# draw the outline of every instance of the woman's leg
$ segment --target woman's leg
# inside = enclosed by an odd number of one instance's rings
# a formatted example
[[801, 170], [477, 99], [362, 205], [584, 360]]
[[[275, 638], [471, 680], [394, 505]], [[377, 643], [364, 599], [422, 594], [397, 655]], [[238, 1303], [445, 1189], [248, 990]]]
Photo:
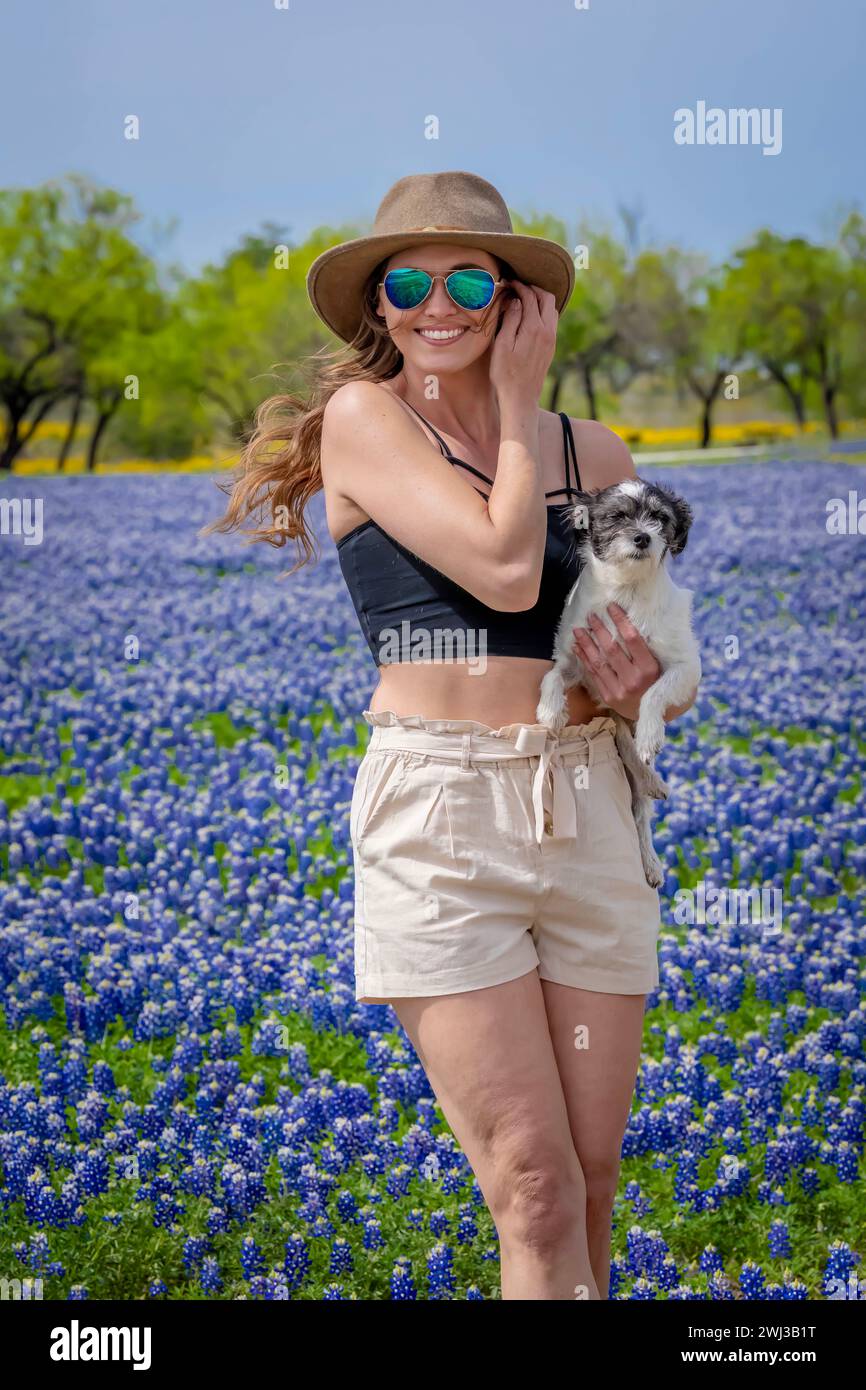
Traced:
[[575, 1145], [587, 1191], [587, 1238], [592, 1269], [602, 1299], [608, 1297], [612, 1208], [618, 1183], [622, 1140], [631, 1106], [640, 1059], [646, 995], [607, 994], [541, 980], [551, 1036]]
[[537, 969], [505, 984], [443, 996], [389, 1000], [414, 1046], [446, 1118], [471, 1165], [495, 1223], [500, 1240], [502, 1299], [544, 1300], [600, 1297], [592, 1272], [587, 1241], [584, 1179], [574, 1145]]

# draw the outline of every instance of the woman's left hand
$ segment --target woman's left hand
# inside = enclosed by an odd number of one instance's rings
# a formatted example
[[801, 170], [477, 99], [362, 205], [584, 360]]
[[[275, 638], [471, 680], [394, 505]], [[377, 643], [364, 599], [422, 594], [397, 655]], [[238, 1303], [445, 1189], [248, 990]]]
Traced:
[[623, 609], [612, 602], [607, 609], [622, 638], [625, 647], [610, 633], [605, 623], [593, 613], [588, 614], [588, 628], [577, 627], [573, 629], [576, 653], [591, 671], [599, 693], [606, 706], [629, 720], [637, 719], [642, 695], [658, 678], [662, 669], [652, 652]]

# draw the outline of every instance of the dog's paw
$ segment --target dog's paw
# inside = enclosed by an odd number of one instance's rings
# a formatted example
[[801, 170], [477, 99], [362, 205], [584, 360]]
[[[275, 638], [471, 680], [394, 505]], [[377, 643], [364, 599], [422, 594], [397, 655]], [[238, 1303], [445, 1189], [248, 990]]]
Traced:
[[643, 789], [646, 795], [654, 799], [666, 799], [670, 793], [667, 785], [654, 768], [648, 765], [644, 769], [644, 785]]
[[557, 706], [541, 701], [536, 709], [536, 722], [557, 732], [561, 732], [568, 722], [568, 710], [567, 705], [563, 707]]
[[636, 752], [641, 762], [648, 766], [652, 764], [656, 755], [664, 744], [665, 734], [664, 722], [660, 719], [656, 720], [640, 719], [637, 725], [634, 738]]
[[657, 888], [661, 887], [664, 881], [664, 871], [661, 862], [654, 851], [648, 851], [642, 857], [645, 876], [650, 887]]

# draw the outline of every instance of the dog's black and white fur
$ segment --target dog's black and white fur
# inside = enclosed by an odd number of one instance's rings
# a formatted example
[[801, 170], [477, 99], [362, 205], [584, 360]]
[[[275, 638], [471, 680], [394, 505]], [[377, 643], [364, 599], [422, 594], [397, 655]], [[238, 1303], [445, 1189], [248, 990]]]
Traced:
[[613, 601], [623, 608], [656, 657], [663, 672], [643, 696], [633, 732], [630, 722], [611, 710], [616, 726], [616, 743], [628, 777], [644, 870], [650, 886], [660, 886], [665, 876], [651, 840], [651, 799], [667, 796], [667, 789], [652, 764], [665, 739], [664, 709], [687, 701], [701, 678], [700, 654], [691, 626], [691, 591], [675, 586], [664, 564], [667, 553], [677, 555], [684, 549], [693, 517], [688, 503], [667, 488], [635, 478], [625, 480], [595, 493], [581, 492], [569, 512], [584, 562], [579, 578], [568, 595], [555, 638], [552, 668], [543, 679], [536, 715], [538, 722], [559, 731], [568, 721], [566, 690], [581, 683], [593, 698], [604, 704], [591, 675], [575, 649], [572, 628], [585, 625], [588, 614], [592, 611], [623, 644], [606, 606]]

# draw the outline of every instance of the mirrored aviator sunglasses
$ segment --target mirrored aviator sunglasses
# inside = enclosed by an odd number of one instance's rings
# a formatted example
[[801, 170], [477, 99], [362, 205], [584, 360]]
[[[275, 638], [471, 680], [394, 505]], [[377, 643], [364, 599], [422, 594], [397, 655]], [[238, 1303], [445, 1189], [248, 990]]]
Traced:
[[429, 296], [436, 280], [443, 279], [447, 293], [454, 303], [462, 309], [472, 311], [481, 310], [490, 304], [497, 286], [503, 284], [503, 280], [496, 280], [490, 272], [475, 268], [456, 270], [445, 276], [438, 275], [434, 276], [423, 270], [407, 267], [400, 267], [387, 272], [383, 281], [378, 283], [384, 286], [389, 302], [397, 309], [410, 310], [418, 307]]

